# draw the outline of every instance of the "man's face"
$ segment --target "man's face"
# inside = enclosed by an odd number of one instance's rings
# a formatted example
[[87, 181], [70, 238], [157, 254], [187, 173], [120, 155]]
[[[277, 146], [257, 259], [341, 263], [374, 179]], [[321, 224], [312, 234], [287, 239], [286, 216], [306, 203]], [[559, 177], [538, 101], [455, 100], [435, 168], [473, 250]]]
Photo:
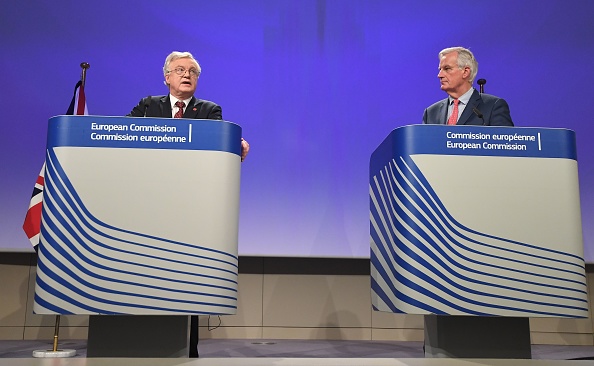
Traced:
[[[169, 65], [170, 72], [165, 75], [165, 81], [169, 86], [170, 94], [181, 100], [189, 98], [195, 93], [198, 82], [198, 77], [200, 73], [200, 68], [195, 61], [189, 58], [182, 58], [172, 61]], [[181, 76], [176, 73], [176, 69], [181, 69], [185, 70]], [[192, 72], [197, 72], [197, 75]]]
[[468, 81], [470, 74], [470, 68], [466, 67], [462, 69], [459, 68], [457, 63], [458, 59], [458, 52], [451, 52], [442, 57], [439, 64], [439, 69], [438, 78], [440, 79], [441, 89], [453, 97], [457, 98], [470, 89], [470, 85]]

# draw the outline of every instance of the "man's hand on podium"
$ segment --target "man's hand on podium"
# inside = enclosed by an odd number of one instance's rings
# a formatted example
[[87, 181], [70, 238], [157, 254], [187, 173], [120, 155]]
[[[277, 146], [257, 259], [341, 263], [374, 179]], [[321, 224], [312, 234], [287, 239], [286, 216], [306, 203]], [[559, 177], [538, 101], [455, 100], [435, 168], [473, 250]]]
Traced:
[[241, 138], [241, 161], [243, 162], [247, 156], [248, 152], [249, 152], [250, 146], [248, 142], [243, 138]]

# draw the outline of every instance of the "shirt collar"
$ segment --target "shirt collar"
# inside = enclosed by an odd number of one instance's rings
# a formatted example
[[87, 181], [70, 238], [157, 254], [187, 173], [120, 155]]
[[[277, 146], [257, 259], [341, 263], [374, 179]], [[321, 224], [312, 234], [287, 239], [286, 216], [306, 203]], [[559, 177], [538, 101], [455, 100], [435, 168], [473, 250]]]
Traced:
[[[170, 94], [169, 97], [170, 97], [170, 101], [172, 110], [174, 109], [175, 105], [176, 102], [181, 101], [175, 97]], [[184, 100], [181, 100], [185, 105], [186, 107], [189, 106], [189, 102], [191, 101], [192, 97], [189, 98]]]
[[[471, 87], [468, 91], [458, 98], [460, 104], [462, 104], [467, 105], [475, 89]], [[451, 105], [453, 102], [454, 100], [455, 99], [450, 96], [449, 98], [448, 105]]]

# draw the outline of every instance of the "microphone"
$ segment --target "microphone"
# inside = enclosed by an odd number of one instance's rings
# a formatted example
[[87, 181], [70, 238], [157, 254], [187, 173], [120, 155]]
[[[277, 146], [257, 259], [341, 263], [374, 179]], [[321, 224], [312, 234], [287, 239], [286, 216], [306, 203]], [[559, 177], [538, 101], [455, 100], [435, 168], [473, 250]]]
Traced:
[[485, 125], [485, 121], [483, 115], [480, 110], [479, 110], [475, 107], [472, 108], [472, 109], [475, 114], [483, 121], [482, 125]]
[[479, 90], [481, 94], [484, 93], [484, 86], [486, 83], [486, 79], [478, 79], [477, 82], [480, 88], [480, 90]]
[[150, 106], [151, 102], [151, 96], [149, 95], [146, 99], [145, 97], [144, 106], [144, 116], [142, 117], [147, 117], [147, 112]]

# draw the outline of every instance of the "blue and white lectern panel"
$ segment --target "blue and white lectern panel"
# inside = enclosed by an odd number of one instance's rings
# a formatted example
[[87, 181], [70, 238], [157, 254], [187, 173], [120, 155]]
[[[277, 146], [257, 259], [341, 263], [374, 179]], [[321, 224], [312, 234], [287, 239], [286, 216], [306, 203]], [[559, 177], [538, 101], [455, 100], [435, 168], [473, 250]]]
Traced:
[[49, 121], [41, 234], [34, 311], [39, 314], [235, 314], [237, 299], [237, 258], [241, 128], [235, 124], [221, 121], [201, 120], [83, 116], [57, 116]]
[[372, 155], [370, 169], [370, 209], [372, 301], [375, 310], [400, 313], [424, 314], [519, 316], [587, 317], [588, 311], [580, 209], [575, 135], [573, 131], [560, 129], [417, 125], [395, 129]]

